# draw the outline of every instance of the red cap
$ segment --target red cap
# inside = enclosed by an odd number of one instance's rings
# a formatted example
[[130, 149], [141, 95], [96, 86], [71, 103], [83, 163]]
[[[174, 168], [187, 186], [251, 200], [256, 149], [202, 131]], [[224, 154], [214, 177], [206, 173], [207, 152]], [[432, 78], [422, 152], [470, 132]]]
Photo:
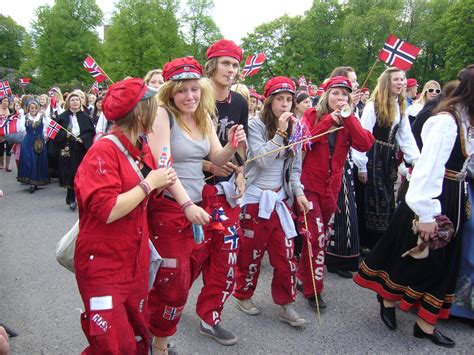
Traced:
[[282, 76], [277, 76], [267, 81], [265, 85], [264, 92], [265, 97], [281, 92], [289, 92], [292, 94], [296, 93], [295, 92], [295, 84], [290, 78]]
[[326, 84], [325, 83], [321, 83], [323, 84], [320, 84], [316, 93], [316, 96], [322, 96], [322, 95], [324, 92]]
[[256, 98], [254, 99], [259, 99], [259, 95], [260, 96], [255, 89], [253, 89], [249, 90], [249, 92], [250, 96]]
[[416, 79], [412, 78], [408, 78], [407, 81], [407, 88], [412, 88], [410, 87], [418, 86], [418, 83]]
[[367, 92], [370, 90], [368, 88], [364, 87], [361, 89], [362, 94], [363, 93]]
[[143, 79], [139, 78], [132, 78], [117, 82], [110, 86], [107, 91], [103, 100], [102, 106], [104, 114], [107, 120], [115, 121], [123, 117], [133, 109], [139, 101], [150, 98], [157, 94], [158, 90], [150, 88], [146, 85]]
[[242, 59], [242, 55], [243, 53], [242, 48], [237, 45], [231, 40], [221, 39], [211, 45], [208, 49], [206, 53], [206, 58], [209, 59], [217, 57], [228, 56], [234, 58], [240, 62]]
[[175, 59], [169, 62], [164, 65], [162, 74], [165, 81], [172, 80], [177, 80], [200, 79], [204, 73], [202, 67], [193, 57], [189, 56]]
[[333, 88], [340, 87], [345, 88], [349, 90], [349, 92], [352, 92], [352, 86], [348, 78], [344, 76], [337, 76], [330, 78], [325, 84], [325, 88], [324, 90], [325, 92]]

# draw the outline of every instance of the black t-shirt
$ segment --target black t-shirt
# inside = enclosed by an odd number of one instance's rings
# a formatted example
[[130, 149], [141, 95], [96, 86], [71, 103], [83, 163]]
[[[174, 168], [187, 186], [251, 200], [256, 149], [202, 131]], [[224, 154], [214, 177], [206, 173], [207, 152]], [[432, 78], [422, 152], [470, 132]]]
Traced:
[[[225, 101], [216, 101], [217, 115], [217, 123], [216, 132], [222, 146], [226, 145], [228, 141], [227, 137], [228, 135], [228, 131], [233, 125], [242, 124], [247, 135], [248, 133], [248, 104], [244, 97], [238, 93], [230, 90], [230, 94]], [[222, 181], [226, 181], [230, 178], [224, 178], [218, 177], [209, 180], [206, 182], [213, 184]], [[206, 177], [211, 175], [206, 173]]]

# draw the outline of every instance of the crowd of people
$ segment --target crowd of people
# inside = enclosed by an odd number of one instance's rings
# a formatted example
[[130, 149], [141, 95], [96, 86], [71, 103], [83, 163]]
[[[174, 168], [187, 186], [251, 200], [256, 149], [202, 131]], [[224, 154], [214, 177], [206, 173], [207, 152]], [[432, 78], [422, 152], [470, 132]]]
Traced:
[[[278, 319], [296, 328], [308, 324], [294, 305], [299, 290], [312, 308], [324, 309], [330, 300], [323, 298], [325, 269], [376, 292], [382, 321], [391, 330], [397, 329], [396, 304], [402, 310], [419, 309], [412, 335], [445, 347], [453, 347], [455, 342], [436, 328], [437, 321], [452, 315], [474, 320], [472, 300], [474, 276], [474, 224], [470, 202], [474, 191], [474, 64], [462, 69], [456, 79], [443, 86], [430, 79], [418, 95], [418, 82], [396, 67], [387, 68], [380, 76], [374, 89], [360, 88], [353, 67], [336, 67], [320, 87], [297, 86], [297, 80], [283, 76], [272, 77], [265, 82], [263, 95], [239, 82], [242, 49], [232, 41], [221, 39], [208, 48], [204, 67], [192, 57], [177, 58], [150, 72], [143, 79], [127, 78], [110, 86], [104, 96], [86, 95], [79, 89], [65, 95], [56, 87], [48, 95], [1, 101], [0, 114], [4, 121], [13, 117], [18, 121], [18, 134], [2, 137], [0, 167], [10, 173], [10, 153], [14, 154], [18, 168], [17, 181], [29, 185], [31, 194], [55, 178], [67, 189], [66, 202], [71, 210], [79, 210], [79, 227], [74, 262], [76, 278], [85, 308], [80, 321], [89, 346], [84, 353], [147, 353], [151, 347], [156, 355], [171, 352], [169, 337], [175, 333], [193, 283], [202, 274], [203, 285], [195, 307], [200, 320], [199, 332], [224, 345], [234, 345], [239, 338], [223, 326], [222, 311], [230, 298], [243, 313], [254, 316], [261, 312], [252, 299], [257, 286], [262, 259], [266, 251], [273, 271], [271, 290], [273, 302], [279, 306]], [[150, 258], [157, 253], [161, 256], [159, 269], [150, 268]], [[61, 127], [54, 137], [46, 133], [53, 120]]]

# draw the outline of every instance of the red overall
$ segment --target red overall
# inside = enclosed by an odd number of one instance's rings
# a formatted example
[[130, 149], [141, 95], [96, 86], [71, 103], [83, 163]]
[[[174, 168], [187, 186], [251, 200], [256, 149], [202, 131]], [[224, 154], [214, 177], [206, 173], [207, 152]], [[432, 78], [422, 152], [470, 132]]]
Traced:
[[245, 208], [244, 218], [241, 222], [242, 232], [243, 235], [239, 253], [237, 274], [236, 289], [234, 293], [235, 297], [242, 300], [251, 298], [256, 288], [260, 271], [261, 261], [266, 250], [268, 250], [270, 264], [273, 266], [273, 275], [271, 289], [274, 303], [280, 305], [285, 305], [294, 301], [296, 297], [296, 280], [295, 276], [296, 268], [296, 259], [294, 255], [294, 243], [292, 239], [286, 238], [280, 223], [280, 219], [274, 210], [269, 219], [258, 218], [259, 204], [247, 204]]
[[176, 333], [178, 323], [187, 300], [192, 281], [197, 273], [197, 263], [191, 258], [195, 245], [191, 224], [186, 218], [178, 203], [168, 198], [152, 198], [149, 204], [148, 218], [152, 242], [163, 260], [158, 271], [153, 287], [149, 293], [150, 327], [151, 331], [155, 336], [162, 337], [170, 336]]
[[[329, 145], [328, 134], [314, 140], [310, 150], [307, 150], [303, 163], [301, 181], [305, 188], [305, 194], [308, 200], [312, 202], [314, 208], [307, 214], [308, 229], [312, 238], [311, 242], [317, 293], [321, 293], [323, 289], [323, 280], [324, 262], [327, 243], [326, 229], [332, 215], [337, 209], [337, 199], [342, 182], [343, 168], [350, 148], [352, 147], [360, 151], [364, 152], [370, 149], [375, 140], [372, 134], [361, 126], [358, 119], [353, 115], [343, 120], [343, 129], [336, 132], [335, 144], [332, 153]], [[303, 285], [303, 293], [305, 297], [314, 296], [308, 252], [307, 241], [304, 240], [297, 274]], [[317, 112], [313, 107], [305, 112], [302, 121], [310, 128], [311, 136], [325, 132], [332, 128], [335, 123], [330, 114], [317, 121]], [[300, 232], [304, 227], [304, 219], [301, 212], [297, 210], [298, 216], [298, 228]]]
[[[241, 234], [239, 218], [240, 214], [240, 207], [231, 207], [226, 200], [225, 195], [217, 195], [217, 190], [215, 186], [206, 184], [203, 189], [203, 199], [202, 206], [206, 211], [212, 215], [220, 208], [222, 208], [228, 220], [220, 222], [216, 221], [212, 222], [205, 226], [205, 239], [204, 243], [200, 245], [196, 245], [192, 258], [197, 260], [199, 264], [199, 271], [202, 271], [204, 285], [198, 297], [196, 308], [197, 313], [202, 320], [213, 326], [221, 321], [221, 314], [225, 303], [232, 293], [234, 289], [237, 263], [237, 258], [239, 247], [239, 241]], [[200, 275], [197, 273], [196, 278]]]
[[[123, 153], [109, 139], [101, 139], [89, 150], [79, 168], [75, 180], [75, 186], [79, 212], [80, 229], [76, 244], [74, 265], [78, 286], [85, 308], [81, 318], [82, 327], [90, 345], [82, 354], [148, 354], [151, 337], [148, 328], [147, 291], [149, 260], [147, 217], [147, 199], [143, 200], [138, 206], [127, 215], [111, 223], [106, 222], [119, 194], [126, 192], [137, 186], [140, 181], [138, 176]], [[154, 168], [154, 162], [146, 145], [140, 153], [122, 134], [117, 135], [135, 160], [141, 160], [150, 167]]]

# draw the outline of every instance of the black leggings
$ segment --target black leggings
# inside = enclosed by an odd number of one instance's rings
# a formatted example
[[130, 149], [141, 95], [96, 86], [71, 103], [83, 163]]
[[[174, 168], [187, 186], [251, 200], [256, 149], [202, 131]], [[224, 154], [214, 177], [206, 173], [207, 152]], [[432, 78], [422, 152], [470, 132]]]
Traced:
[[0, 157], [4, 158], [3, 157], [6, 150], [6, 156], [11, 156], [12, 148], [13, 144], [5, 140], [6, 141], [1, 142], [0, 145]]

